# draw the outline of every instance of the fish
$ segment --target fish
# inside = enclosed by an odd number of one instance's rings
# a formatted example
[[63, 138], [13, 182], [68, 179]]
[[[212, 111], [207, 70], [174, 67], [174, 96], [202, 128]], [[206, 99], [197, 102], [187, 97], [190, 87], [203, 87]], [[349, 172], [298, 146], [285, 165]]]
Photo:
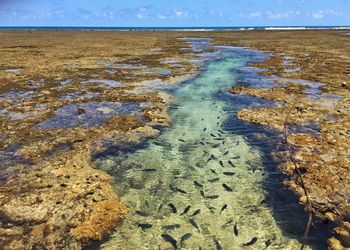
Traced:
[[223, 155], [227, 155], [229, 152], [230, 151], [225, 151]]
[[220, 213], [221, 213], [229, 206], [226, 204], [221, 208]]
[[205, 145], [205, 143], [201, 141], [200, 143], [201, 145]]
[[181, 236], [180, 241], [181, 244], [192, 236], [192, 234], [190, 233], [186, 233], [188, 234], [183, 234], [185, 235]]
[[153, 227], [153, 225], [148, 223], [138, 223], [137, 226], [139, 227], [144, 231], [145, 230]]
[[271, 240], [269, 239], [270, 240], [266, 240], [265, 243], [266, 248], [270, 246], [271, 244]]
[[212, 148], [216, 148], [220, 146], [220, 143], [216, 144], [214, 144], [213, 143]]
[[171, 224], [173, 225], [168, 225], [162, 226], [163, 229], [168, 230], [174, 230], [179, 228], [182, 226], [179, 224]]
[[203, 131], [204, 132], [208, 129], [206, 128], [204, 128]]
[[136, 213], [136, 214], [140, 216], [147, 217], [148, 217], [148, 214], [145, 212], [138, 210], [134, 212]]
[[234, 232], [235, 236], [238, 236], [239, 232], [238, 231], [238, 227], [236, 223], [234, 226]]
[[213, 137], [217, 137], [212, 133], [209, 134]]
[[219, 198], [219, 195], [208, 195], [210, 196], [205, 196], [205, 198], [210, 199], [215, 199]]
[[189, 194], [187, 192], [181, 189], [176, 187], [177, 188], [175, 188], [177, 192], [185, 194]]
[[220, 116], [218, 116], [217, 119], [220, 119]]
[[203, 190], [200, 190], [200, 194], [203, 195], [201, 196], [205, 198], [205, 194]]
[[220, 159], [219, 164], [222, 166], [220, 167], [224, 167], [224, 165], [222, 161]]
[[208, 158], [207, 162], [205, 163], [207, 163], [212, 160], [212, 158]]
[[254, 237], [251, 239], [252, 240], [246, 243], [242, 245], [244, 246], [250, 246], [256, 243], [258, 239], [257, 237]]
[[204, 187], [203, 186], [203, 185], [196, 181], [194, 181], [194, 185], [200, 188]]
[[199, 226], [197, 224], [193, 219], [190, 219], [189, 221], [192, 226], [198, 230], [199, 233], [200, 231]]
[[157, 169], [151, 168], [145, 168], [147, 169], [142, 169], [143, 172], [153, 172], [157, 171]]
[[173, 213], [177, 213], [177, 208], [173, 205], [175, 204], [169, 203], [168, 205], [171, 209]]
[[184, 215], [185, 214], [190, 210], [191, 206], [187, 206], [184, 210], [180, 215]]
[[230, 167], [235, 167], [235, 165], [231, 162], [233, 161], [228, 160], [228, 163], [232, 166]]
[[211, 183], [219, 181], [221, 179], [219, 178], [212, 178], [214, 179], [210, 179], [207, 181]]
[[215, 239], [214, 238], [214, 242], [215, 244], [216, 250], [222, 250], [222, 247], [219, 241]]
[[211, 154], [210, 158], [213, 160], [216, 160], [218, 158], [212, 154]]
[[214, 140], [222, 141], [226, 140], [223, 138], [214, 138]]
[[226, 191], [232, 192], [233, 190], [233, 188], [229, 187], [227, 184], [223, 183], [222, 185]]
[[177, 249], [177, 242], [173, 237], [168, 234], [165, 233], [160, 236], [164, 239], [164, 240], [168, 242], [176, 249]]
[[236, 144], [238, 146], [240, 142], [241, 141], [237, 141]]
[[184, 142], [186, 141], [182, 139], [178, 139], [179, 141]]
[[206, 205], [208, 209], [209, 209], [211, 213], [214, 213], [216, 209], [217, 208], [207, 205]]
[[233, 221], [234, 220], [230, 219], [220, 228], [224, 229], [225, 228], [233, 222]]
[[221, 130], [217, 130], [222, 134], [223, 134], [225, 133]]
[[158, 213], [159, 213], [163, 206], [163, 204], [160, 204], [158, 208]]
[[200, 209], [196, 210], [191, 216], [195, 216], [199, 214], [201, 211]]
[[145, 201], [145, 204], [148, 208], [149, 206], [149, 205], [148, 201]]
[[233, 172], [223, 172], [223, 174], [227, 176], [232, 176], [236, 174]]
[[238, 156], [234, 156], [236, 157], [232, 157], [232, 159], [240, 159], [242, 157]]
[[217, 174], [215, 170], [211, 169], [210, 169], [212, 173]]

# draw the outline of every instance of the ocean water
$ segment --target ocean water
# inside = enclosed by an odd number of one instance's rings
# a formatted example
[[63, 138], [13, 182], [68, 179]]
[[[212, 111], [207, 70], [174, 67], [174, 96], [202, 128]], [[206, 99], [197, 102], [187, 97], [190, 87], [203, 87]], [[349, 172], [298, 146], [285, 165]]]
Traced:
[[[299, 249], [307, 216], [293, 195], [284, 189], [281, 184], [281, 176], [275, 169], [276, 164], [268, 155], [278, 137], [257, 126], [247, 124], [237, 119], [236, 113], [239, 109], [250, 106], [259, 107], [274, 105], [274, 103], [243, 95], [235, 96], [228, 94], [228, 90], [235, 85], [240, 77], [240, 68], [247, 70], [249, 62], [263, 60], [267, 56], [259, 52], [229, 47], [217, 47], [217, 57], [209, 56], [202, 71], [197, 77], [184, 83], [172, 92], [175, 102], [170, 113], [173, 126], [163, 129], [159, 137], [147, 141], [135, 149], [111, 153], [99, 154], [95, 159], [95, 166], [107, 172], [113, 177], [113, 184], [122, 202], [130, 208], [130, 213], [124, 221], [109, 238], [92, 246], [92, 249], [272, 249]], [[326, 249], [325, 234], [312, 229], [306, 249]], [[203, 50], [209, 47], [209, 40], [187, 38], [187, 42], [191, 43], [196, 50]]]
[[148, 27], [107, 27], [99, 26], [101, 27], [77, 26], [74, 27], [56, 26], [1, 26], [0, 30], [110, 30], [131, 31], [135, 30], [156, 31], [168, 30], [177, 31], [205, 31], [228, 30], [300, 30], [321, 29], [344, 30], [350, 29], [350, 26], [231, 26], [209, 27]]

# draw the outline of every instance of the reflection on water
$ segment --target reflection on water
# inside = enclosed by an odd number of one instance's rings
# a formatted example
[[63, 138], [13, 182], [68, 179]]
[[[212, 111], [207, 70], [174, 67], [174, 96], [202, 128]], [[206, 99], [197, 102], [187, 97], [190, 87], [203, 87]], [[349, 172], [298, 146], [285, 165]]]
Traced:
[[[297, 249], [301, 246], [298, 240], [303, 230], [305, 216], [297, 205], [295, 200], [291, 201], [285, 198], [281, 190], [273, 190], [277, 195], [271, 196], [266, 186], [273, 173], [268, 172], [262, 152], [258, 147], [253, 147], [247, 140], [248, 133], [257, 132], [237, 120], [235, 113], [238, 109], [252, 105], [258, 107], [272, 104], [246, 96], [232, 96], [227, 94], [228, 89], [235, 84], [239, 76], [237, 69], [247, 65], [250, 60], [263, 60], [263, 54], [247, 50], [225, 47], [219, 47], [219, 56], [224, 58], [209, 61], [201, 74], [196, 78], [185, 83], [174, 92], [176, 103], [171, 111], [173, 127], [164, 129], [160, 136], [147, 142], [140, 148], [132, 152], [116, 153], [98, 157], [95, 161], [96, 166], [113, 176], [116, 190], [122, 201], [130, 207], [130, 213], [123, 223], [108, 240], [98, 247], [104, 249], [243, 249]], [[206, 49], [208, 40], [189, 40], [195, 50]], [[288, 213], [288, 220], [276, 220], [275, 214]], [[284, 202], [275, 211], [267, 204]], [[287, 233], [281, 228], [289, 228]], [[270, 187], [278, 187], [275, 183]], [[284, 226], [292, 222], [292, 226]]]
[[73, 104], [67, 105], [62, 108], [58, 109], [53, 117], [47, 119], [36, 126], [37, 128], [42, 129], [64, 128], [83, 127], [91, 127], [99, 125], [105, 123], [106, 121], [114, 116], [119, 116], [139, 115], [140, 108], [140, 104], [134, 103], [126, 103], [104, 102], [88, 102], [90, 103]]

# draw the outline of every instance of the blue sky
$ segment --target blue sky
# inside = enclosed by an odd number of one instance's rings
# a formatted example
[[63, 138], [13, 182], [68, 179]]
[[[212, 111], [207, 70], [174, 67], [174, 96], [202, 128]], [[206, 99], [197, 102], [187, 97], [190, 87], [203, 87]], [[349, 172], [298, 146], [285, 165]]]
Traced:
[[284, 25], [288, 26], [321, 25], [333, 25], [350, 26], [350, 0], [209, 0], [113, 0], [99, 0], [95, 1], [79, 0], [0, 0], [0, 26], [140, 26], [180, 26], [184, 27], [199, 26], [271, 26]]

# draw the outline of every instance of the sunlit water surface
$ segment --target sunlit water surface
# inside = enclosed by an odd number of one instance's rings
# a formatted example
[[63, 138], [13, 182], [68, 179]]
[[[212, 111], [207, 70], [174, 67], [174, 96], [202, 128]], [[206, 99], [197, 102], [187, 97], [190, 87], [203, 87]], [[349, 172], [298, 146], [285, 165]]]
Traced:
[[[305, 215], [294, 199], [284, 199], [283, 194], [271, 195], [271, 189], [276, 188], [278, 194], [280, 186], [269, 182], [271, 171], [265, 166], [263, 152], [257, 147], [250, 144], [245, 133], [245, 124], [235, 117], [235, 111], [250, 105], [258, 106], [275, 105], [270, 102], [244, 96], [233, 97], [227, 93], [240, 76], [241, 68], [246, 67], [249, 62], [264, 59], [264, 55], [258, 52], [228, 47], [218, 47], [218, 51], [213, 58], [206, 54], [209, 59], [199, 76], [183, 84], [172, 93], [176, 98], [176, 104], [171, 111], [172, 127], [163, 129], [160, 136], [147, 142], [139, 148], [132, 152], [117, 153], [101, 156], [95, 162], [97, 167], [103, 169], [113, 176], [116, 190], [121, 199], [130, 209], [129, 215], [110, 237], [97, 248], [106, 249], [202, 249], [300, 249], [300, 240], [305, 222]], [[196, 51], [207, 47], [207, 40], [189, 39]], [[276, 215], [290, 213], [279, 221]], [[318, 239], [313, 239], [313, 245], [317, 246]], [[275, 207], [270, 204], [280, 204]]]

